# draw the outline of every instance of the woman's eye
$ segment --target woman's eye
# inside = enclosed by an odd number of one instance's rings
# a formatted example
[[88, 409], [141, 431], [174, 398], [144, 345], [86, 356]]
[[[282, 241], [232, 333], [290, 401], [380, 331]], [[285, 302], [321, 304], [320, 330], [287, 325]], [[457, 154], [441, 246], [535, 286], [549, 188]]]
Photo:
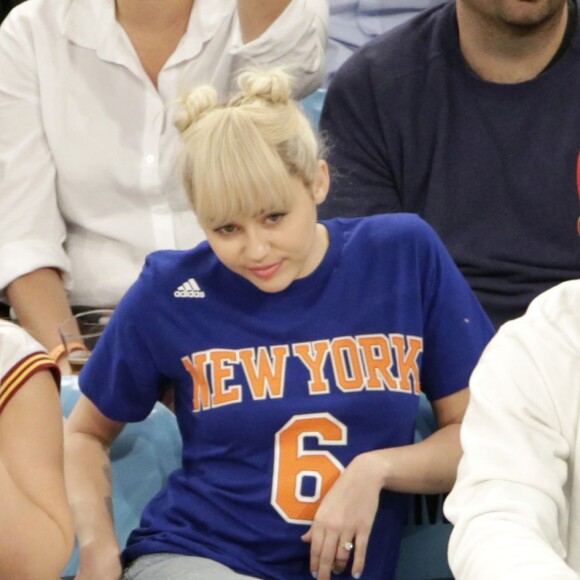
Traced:
[[219, 234], [226, 235], [230, 235], [234, 233], [237, 229], [236, 225], [231, 224], [227, 224], [216, 229], [215, 232]]
[[287, 214], [281, 213], [271, 213], [273, 214], [269, 214], [266, 218], [266, 221], [271, 224], [273, 224], [277, 223], [282, 220], [282, 218]]

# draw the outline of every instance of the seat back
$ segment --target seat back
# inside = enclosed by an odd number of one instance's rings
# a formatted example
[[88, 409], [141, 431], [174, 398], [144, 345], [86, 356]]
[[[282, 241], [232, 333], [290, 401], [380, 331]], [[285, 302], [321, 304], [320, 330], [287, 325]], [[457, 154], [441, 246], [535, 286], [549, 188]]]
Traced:
[[413, 495], [409, 519], [404, 532], [395, 580], [453, 580], [453, 576], [448, 564], [447, 549], [452, 526], [444, 517], [442, 509], [445, 497], [442, 493], [433, 495]]
[[[120, 545], [124, 546], [131, 531], [139, 525], [141, 513], [150, 500], [165, 484], [171, 472], [181, 466], [181, 457], [182, 443], [175, 416], [164, 405], [157, 403], [149, 416], [143, 422], [127, 424], [111, 448], [110, 454], [112, 469], [113, 495], [113, 508], [115, 529]], [[68, 417], [80, 395], [76, 377], [64, 376], [61, 383], [61, 400], [64, 417]], [[73, 554], [63, 574], [65, 576], [74, 576], [78, 570], [79, 562], [78, 548], [76, 545]]]
[[[418, 494], [411, 497], [411, 507], [401, 546], [396, 576], [396, 580], [454, 580], [448, 564], [447, 553], [447, 547], [452, 526], [445, 518], [443, 514], [443, 503], [445, 498], [443, 494], [424, 495]], [[415, 442], [423, 440], [436, 430], [437, 424], [430, 404], [425, 396], [421, 395], [415, 433]]]
[[300, 103], [304, 112], [311, 122], [314, 129], [318, 132], [320, 118], [326, 94], [326, 89], [320, 88], [303, 99]]

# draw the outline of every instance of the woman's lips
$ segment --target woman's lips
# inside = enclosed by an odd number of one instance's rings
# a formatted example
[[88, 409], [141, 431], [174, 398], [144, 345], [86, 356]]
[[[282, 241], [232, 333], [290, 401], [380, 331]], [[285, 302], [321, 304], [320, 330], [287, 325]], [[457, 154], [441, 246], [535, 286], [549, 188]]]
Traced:
[[282, 263], [282, 261], [276, 263], [271, 265], [251, 268], [248, 269], [254, 275], [262, 279], [270, 279], [276, 274], [280, 267]]

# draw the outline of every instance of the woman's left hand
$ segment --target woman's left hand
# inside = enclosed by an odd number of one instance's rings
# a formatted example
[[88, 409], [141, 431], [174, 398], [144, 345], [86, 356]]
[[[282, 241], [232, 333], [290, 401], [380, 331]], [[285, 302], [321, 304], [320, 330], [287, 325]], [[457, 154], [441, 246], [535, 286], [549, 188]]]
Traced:
[[355, 457], [324, 497], [308, 532], [302, 536], [302, 540], [311, 544], [310, 570], [313, 576], [319, 580], [329, 580], [332, 572], [341, 573], [345, 568], [353, 549], [354, 551], [352, 574], [353, 578], [360, 578], [364, 567], [369, 536], [377, 511], [380, 492], [382, 488], [382, 479], [374, 457], [369, 453]]

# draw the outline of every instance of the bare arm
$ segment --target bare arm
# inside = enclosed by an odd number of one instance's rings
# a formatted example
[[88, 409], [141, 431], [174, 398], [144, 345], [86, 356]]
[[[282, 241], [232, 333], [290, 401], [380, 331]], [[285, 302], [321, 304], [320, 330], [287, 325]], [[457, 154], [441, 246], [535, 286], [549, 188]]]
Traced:
[[[58, 326], [66, 319], [72, 315], [67, 296], [60, 274], [57, 270], [49, 268], [43, 268], [20, 277], [13, 281], [7, 288], [7, 295], [20, 323], [33, 337], [44, 345], [49, 352], [62, 342], [58, 332]], [[58, 362], [62, 372], [66, 374], [70, 372], [66, 358], [62, 357]]]
[[61, 409], [57, 389], [52, 375], [46, 370], [32, 376], [10, 401], [0, 416], [0, 535], [3, 547], [0, 562], [0, 577], [21, 580], [32, 578], [57, 578], [65, 567], [73, 548], [73, 527], [65, 491], [63, 464], [63, 441]]
[[433, 409], [439, 426], [438, 430], [421, 442], [412, 445], [375, 451], [355, 459], [368, 462], [382, 482], [382, 487], [394, 491], [408, 493], [437, 493], [450, 491], [455, 482], [457, 467], [462, 454], [459, 435], [461, 425], [469, 400], [469, 390], [467, 388], [433, 402]]
[[352, 575], [362, 574], [365, 564], [367, 544], [378, 507], [380, 493], [382, 489], [398, 492], [413, 493], [435, 493], [450, 490], [455, 480], [457, 467], [461, 454], [459, 430], [469, 399], [469, 392], [467, 388], [433, 402], [433, 408], [440, 428], [426, 439], [416, 444], [373, 451], [355, 457], [324, 498], [317, 512], [312, 526], [303, 539], [311, 543], [311, 572], [317, 572], [318, 580], [330, 580], [332, 570], [342, 571], [351, 555], [340, 546], [346, 541], [354, 543], [355, 547]]
[[237, 0], [238, 8], [243, 41], [247, 43], [257, 38], [266, 31], [269, 27], [283, 12], [289, 4], [291, 0]]
[[65, 447], [67, 488], [80, 550], [80, 569], [76, 579], [113, 580], [121, 577], [120, 551], [113, 524], [112, 508], [111, 465], [108, 453], [111, 444], [121, 431], [124, 425], [106, 418], [89, 399], [82, 395], [65, 424]]

